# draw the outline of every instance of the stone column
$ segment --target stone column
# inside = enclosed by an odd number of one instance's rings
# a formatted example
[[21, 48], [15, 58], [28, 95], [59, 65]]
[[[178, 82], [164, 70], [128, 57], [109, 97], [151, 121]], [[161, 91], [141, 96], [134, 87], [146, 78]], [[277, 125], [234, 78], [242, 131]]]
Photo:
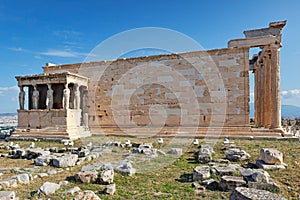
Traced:
[[34, 109], [38, 109], [39, 97], [39, 91], [37, 89], [37, 85], [33, 85], [34, 89], [32, 96], [32, 108]]
[[261, 126], [265, 127], [264, 120], [264, 65], [262, 64], [260, 64], [260, 90], [259, 88], [260, 92], [260, 118]]
[[276, 129], [281, 130], [281, 109], [280, 90], [280, 45], [276, 44], [272, 44], [270, 48], [271, 50], [271, 67], [272, 67], [271, 71], [272, 71], [271, 79], [272, 95], [271, 93], [272, 105], [273, 105], [272, 110], [272, 117], [273, 115], [271, 126], [272, 129]]
[[68, 88], [68, 84], [65, 84], [65, 89], [63, 91], [63, 108], [65, 109], [69, 109], [70, 94], [70, 89]]
[[20, 85], [19, 88], [20, 88], [19, 97], [19, 108], [20, 110], [24, 110], [25, 96], [25, 94], [24, 89], [22, 85]]
[[51, 87], [51, 85], [49, 82], [47, 85], [48, 87], [46, 101], [46, 106], [48, 110], [52, 109], [53, 107], [53, 91]]
[[270, 128], [272, 118], [271, 103], [272, 100], [271, 95], [271, 74], [272, 74], [270, 62], [270, 52], [267, 52], [267, 54], [265, 58], [264, 59], [265, 64], [266, 68], [266, 88], [265, 92], [266, 104], [266, 110], [265, 114], [266, 122], [266, 127], [269, 128]]
[[254, 104], [255, 124], [256, 125], [258, 126], [259, 124], [259, 116], [258, 112], [259, 114], [258, 103], [259, 103], [258, 100], [258, 75], [259, 71], [257, 63], [255, 66], [254, 79], [255, 79], [254, 92]]

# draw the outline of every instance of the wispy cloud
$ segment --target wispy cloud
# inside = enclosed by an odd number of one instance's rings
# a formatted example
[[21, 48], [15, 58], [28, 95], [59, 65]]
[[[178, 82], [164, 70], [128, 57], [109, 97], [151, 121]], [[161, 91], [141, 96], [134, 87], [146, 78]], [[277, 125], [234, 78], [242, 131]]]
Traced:
[[15, 91], [19, 91], [19, 90], [18, 86], [13, 86], [9, 87], [0, 87], [0, 96], [2, 96], [14, 94], [17, 92]]
[[20, 47], [9, 47], [8, 49], [12, 51], [18, 51], [16, 52], [23, 51], [24, 51], [24, 49]]
[[40, 55], [50, 56], [61, 57], [73, 57], [71, 58], [78, 57], [86, 56], [89, 54], [87, 53], [78, 52], [74, 51], [70, 51], [70, 49], [68, 50], [59, 50], [51, 49], [53, 50], [49, 50], [45, 52], [41, 52]]
[[300, 89], [292, 89], [290, 90], [285, 90], [281, 91], [281, 96], [282, 104], [291, 105], [299, 106], [300, 108]]
[[70, 30], [55, 30], [57, 31], [53, 31], [53, 33], [55, 36], [67, 38], [70, 37], [76, 37], [82, 35], [82, 33], [78, 31]]
[[25, 53], [34, 54], [34, 58], [36, 59], [40, 59], [44, 58], [42, 56], [62, 57], [67, 58], [85, 57], [89, 55], [89, 53], [75, 51], [71, 50], [73, 49], [68, 47], [61, 49], [50, 49], [46, 51], [42, 52], [37, 52], [28, 50], [21, 47], [9, 47], [6, 49], [17, 52], [21, 52]]

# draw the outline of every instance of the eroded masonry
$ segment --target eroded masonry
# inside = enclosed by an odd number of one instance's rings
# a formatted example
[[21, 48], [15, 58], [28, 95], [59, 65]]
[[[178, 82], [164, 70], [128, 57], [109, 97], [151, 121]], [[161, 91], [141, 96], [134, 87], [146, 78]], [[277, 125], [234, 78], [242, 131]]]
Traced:
[[[66, 138], [74, 139], [100, 133], [106, 133], [123, 134], [125, 129], [126, 134], [145, 134], [153, 132], [170, 135], [179, 133], [185, 136], [190, 136], [192, 130], [198, 136], [219, 134], [228, 135], [277, 135], [281, 133], [280, 89], [280, 62], [281, 32], [287, 21], [271, 22], [267, 28], [245, 31], [245, 38], [241, 39], [229, 40], [227, 48], [222, 49], [143, 57], [84, 63], [60, 65], [48, 65], [43, 68], [45, 74], [29, 76], [16, 76], [20, 90], [19, 99], [20, 103], [18, 128], [14, 135], [19, 137]], [[249, 72], [254, 72], [255, 125], [264, 128], [256, 129], [251, 129], [250, 125], [249, 108], [250, 95], [249, 82]], [[249, 49], [258, 47], [262, 50], [249, 61]]]

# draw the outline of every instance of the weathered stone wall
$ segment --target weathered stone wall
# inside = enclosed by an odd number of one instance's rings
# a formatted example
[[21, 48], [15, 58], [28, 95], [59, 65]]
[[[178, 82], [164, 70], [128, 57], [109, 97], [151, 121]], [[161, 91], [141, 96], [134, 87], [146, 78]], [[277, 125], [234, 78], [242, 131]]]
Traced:
[[[134, 125], [143, 126], [151, 124], [161, 126], [163, 113], [164, 126], [192, 126], [199, 122], [199, 126], [207, 126], [215, 124], [214, 115], [224, 116], [224, 125], [228, 127], [241, 126], [249, 126], [249, 61], [248, 48], [228, 48], [216, 50], [194, 52], [179, 54], [163, 55], [135, 58], [123, 59], [119, 59], [115, 61], [106, 61], [78, 64], [44, 67], [45, 74], [54, 73], [58, 73], [67, 71], [81, 75], [89, 78], [89, 96], [88, 100], [89, 110], [89, 127], [96, 128], [100, 126], [129, 126]], [[224, 91], [228, 98], [217, 100], [213, 96]], [[185, 116], [195, 116], [188, 120], [184, 120]], [[225, 113], [220, 109], [223, 105], [226, 109]], [[197, 101], [198, 105], [193, 102], [193, 98]]]

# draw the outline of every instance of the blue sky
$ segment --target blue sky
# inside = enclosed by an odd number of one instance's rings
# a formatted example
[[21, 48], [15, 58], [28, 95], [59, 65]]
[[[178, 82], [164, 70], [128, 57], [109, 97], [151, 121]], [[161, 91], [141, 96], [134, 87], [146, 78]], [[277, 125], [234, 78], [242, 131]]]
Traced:
[[229, 1], [215, 0], [199, 1], [159, 0], [143, 1], [139, 0], [117, 1], [90, 0], [80, 1], [76, 0], [70, 1], [55, 0], [47, 1], [29, 0], [25, 1], [7, 0], [0, 0], [0, 64], [1, 68], [0, 79], [0, 112], [15, 112], [18, 104], [17, 100], [18, 90], [15, 76], [42, 73], [42, 67], [47, 61], [58, 64], [82, 62], [90, 51], [101, 42], [113, 35], [130, 29], [144, 27], [159, 27], [173, 29], [189, 36], [194, 39], [206, 49], [225, 48], [229, 39], [243, 38], [243, 30], [267, 27], [270, 21], [289, 20], [283, 32], [283, 46], [281, 50], [281, 76], [282, 104], [300, 105], [300, 70], [299, 66], [300, 60], [300, 25], [300, 1], [296, 0], [284, 1], [271, 0], [261, 1], [254, 0], [250, 1], [235, 0]]

